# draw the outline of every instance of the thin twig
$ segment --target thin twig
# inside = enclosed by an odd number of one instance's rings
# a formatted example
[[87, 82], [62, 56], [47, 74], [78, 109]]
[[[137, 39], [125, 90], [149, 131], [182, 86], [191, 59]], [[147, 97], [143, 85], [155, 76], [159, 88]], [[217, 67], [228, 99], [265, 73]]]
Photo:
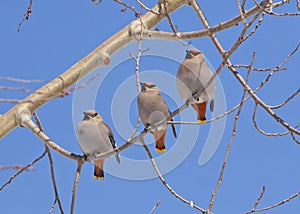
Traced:
[[[252, 71], [259, 72], [264, 72], [277, 71], [284, 70], [284, 71], [288, 69], [286, 68], [279, 68], [277, 67], [276, 69], [268, 68], [252, 68]], [[238, 64], [240, 65], [231, 65], [235, 68], [242, 68], [249, 69], [249, 65], [244, 65]]]
[[259, 209], [253, 209], [250, 211], [243, 213], [246, 214], [250, 214], [252, 213], [265, 211], [278, 207], [286, 203], [299, 196], [300, 195], [300, 191], [298, 191], [298, 192], [281, 201], [273, 205]]
[[244, 24], [244, 26], [247, 26], [247, 24], [246, 20], [244, 16], [244, 11], [245, 13], [243, 6], [245, 5], [241, 6], [240, 0], [237, 0], [238, 7], [242, 20]]
[[[1, 102], [18, 104], [23, 103], [31, 103], [47, 101], [51, 100], [55, 98], [62, 98], [69, 95], [76, 90], [82, 89], [84, 88], [91, 82], [99, 76], [99, 73], [97, 73], [81, 84], [77, 86], [71, 88], [67, 90], [63, 90], [58, 93], [54, 93], [50, 92], [51, 93], [38, 92], [36, 93], [42, 94], [46, 94], [50, 95], [46, 98], [48, 99], [36, 99], [28, 100], [10, 99], [0, 99], [0, 104]], [[29, 79], [27, 83], [29, 83], [30, 80]], [[25, 79], [24, 81], [26, 81]]]
[[168, 11], [167, 1], [166, 0], [162, 0], [162, 3], [161, 3], [163, 6], [164, 11], [164, 15], [166, 16], [172, 31], [177, 38], [178, 38], [177, 33], [177, 32], [176, 28], [175, 28], [172, 20]]
[[24, 171], [25, 171], [29, 168], [30, 168], [36, 163], [42, 159], [46, 154], [46, 150], [41, 154], [43, 155], [41, 155], [26, 166], [16, 173], [11, 177], [10, 177], [8, 181], [3, 184], [0, 188], [0, 191], [13, 181], [14, 179]]
[[[242, 108], [244, 103], [243, 102], [244, 99], [247, 91], [245, 87], [242, 96], [241, 103], [239, 107], [238, 111], [235, 116], [232, 133], [229, 143], [226, 149], [226, 153], [224, 158], [220, 174], [218, 179], [217, 184], [213, 192], [212, 191], [212, 195], [207, 212], [210, 213], [213, 207], [215, 200], [216, 195], [222, 183], [223, 179], [224, 172], [227, 165], [227, 161], [230, 153], [234, 138], [235, 138], [236, 134], [237, 124]], [[255, 53], [253, 53], [251, 63], [248, 70], [246, 80], [246, 85], [248, 82], [249, 77], [251, 70], [251, 68], [254, 62], [255, 57]]]
[[127, 8], [128, 9], [132, 10], [137, 18], [141, 15], [140, 14], [134, 7], [127, 4], [126, 3], [119, 0], [114, 0], [115, 2], [125, 7], [120, 11], [122, 12], [126, 12]]
[[156, 164], [150, 151], [145, 143], [143, 138], [141, 138], [140, 141], [149, 158], [154, 169], [162, 183], [170, 192], [170, 193], [183, 202], [189, 205], [199, 211], [203, 213], [204, 214], [205, 212], [206, 211], [202, 208], [198, 206], [192, 201], [190, 201], [184, 198], [174, 191], [170, 186], [165, 180], [161, 174]]
[[295, 92], [283, 102], [281, 104], [274, 106], [270, 106], [271, 109], [278, 109], [284, 106], [285, 105], [300, 93], [300, 86], [296, 92]]
[[264, 131], [258, 126], [255, 117], [256, 119], [256, 116], [258, 104], [256, 101], [255, 104], [252, 117], [252, 121], [257, 131], [263, 135], [270, 137], [277, 136], [284, 136], [290, 133], [290, 131], [288, 131], [281, 133], [268, 133]]
[[102, 0], [90, 0], [97, 5], [103, 2], [102, 1]]
[[20, 165], [8, 165], [6, 166], [0, 166], [0, 170], [4, 170], [11, 169], [20, 170], [24, 169], [24, 171], [35, 171], [35, 168], [31, 167], [28, 167]]
[[82, 161], [78, 161], [77, 163], [77, 167], [75, 179], [74, 181], [72, 193], [71, 208], [70, 214], [73, 214], [74, 212], [75, 204], [77, 189], [79, 181], [81, 171], [82, 167], [82, 165], [85, 163]]
[[30, 0], [30, 4], [25, 13], [22, 20], [21, 21], [18, 26], [18, 27], [17, 31], [20, 32], [21, 28], [22, 25], [24, 21], [28, 20], [32, 12], [32, 0]]
[[263, 186], [262, 191], [256, 201], [252, 210], [255, 210], [261, 201], [263, 197], [266, 190], [265, 186]]
[[[55, 178], [54, 170], [53, 161], [52, 157], [51, 152], [48, 146], [45, 143], [45, 149], [47, 153], [49, 162], [52, 183], [55, 195], [55, 199], [53, 205], [54, 206], [57, 202], [60, 210], [60, 213], [62, 214], [64, 213], [61, 202], [59, 196], [59, 195]], [[40, 130], [40, 131], [44, 132], [42, 125], [38, 116], [36, 112], [34, 112], [33, 115], [38, 126]]]
[[140, 4], [141, 7], [147, 11], [157, 15], [159, 15], [161, 14], [155, 11], [150, 8], [147, 7], [147, 5], [146, 7], [144, 3], [139, 0], [136, 0], [138, 4]]
[[53, 214], [57, 201], [56, 197], [49, 211], [49, 214]]
[[49, 82], [49, 80], [30, 80], [20, 79], [9, 77], [0, 77], [0, 80], [5, 81], [9, 81], [23, 83], [27, 84], [38, 83]]
[[297, 139], [294, 134], [294, 133], [291, 132], [290, 134], [291, 134], [293, 140], [298, 144], [300, 144], [300, 141], [298, 140]]
[[[241, 43], [245, 41], [243, 38], [248, 29], [258, 17], [259, 15], [262, 11], [264, 7], [259, 6], [261, 7], [260, 11], [253, 18], [250, 22], [249, 21], [248, 27], [244, 27], [244, 28], [238, 39], [231, 49], [227, 52], [225, 52], [221, 45], [218, 41], [214, 34], [210, 34], [210, 37], [218, 50], [223, 59], [222, 63], [226, 64], [229, 69], [244, 88], [246, 88], [248, 92], [255, 101], [259, 103], [259, 105], [265, 109], [273, 118], [290, 131], [298, 135], [300, 135], [300, 131], [294, 128], [280, 117], [267, 106], [255, 93], [245, 82], [243, 78], [236, 70], [232, 65], [231, 61], [229, 60], [229, 56], [238, 48]], [[206, 29], [209, 29], [210, 27], [205, 17], [198, 4], [195, 0], [192, 1], [192, 6], [193, 6], [196, 12], [203, 23]], [[203, 87], [205, 88], [209, 85], [211, 81], [207, 81], [209, 82]], [[219, 70], [218, 68], [215, 73], [216, 75]], [[286, 1], [282, 1], [281, 4], [282, 4]], [[221, 68], [222, 64], [218, 67]], [[213, 76], [211, 79], [211, 80], [215, 77]]]
[[161, 202], [159, 199], [157, 202], [151, 210], [149, 214], [153, 214], [156, 209], [157, 209]]
[[31, 92], [31, 90], [26, 88], [18, 88], [14, 87], [0, 86], [0, 90], [4, 90], [17, 91], [27, 92]]

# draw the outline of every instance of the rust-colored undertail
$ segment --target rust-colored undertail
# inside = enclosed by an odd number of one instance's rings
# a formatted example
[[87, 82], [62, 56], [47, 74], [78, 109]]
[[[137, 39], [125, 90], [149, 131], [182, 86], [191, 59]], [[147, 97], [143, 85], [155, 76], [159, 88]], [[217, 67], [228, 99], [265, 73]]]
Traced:
[[104, 173], [103, 169], [104, 163], [104, 159], [100, 159], [102, 160], [95, 160], [94, 163], [94, 179], [99, 180], [104, 180]]
[[166, 128], [165, 130], [159, 131], [154, 131], [153, 133], [156, 143], [156, 152], [161, 153], [166, 152], [165, 143], [164, 145], [166, 133]]
[[196, 111], [198, 115], [198, 122], [201, 124], [205, 124], [206, 122], [206, 108], [207, 102], [202, 102], [204, 103], [196, 103], [192, 104], [192, 105]]

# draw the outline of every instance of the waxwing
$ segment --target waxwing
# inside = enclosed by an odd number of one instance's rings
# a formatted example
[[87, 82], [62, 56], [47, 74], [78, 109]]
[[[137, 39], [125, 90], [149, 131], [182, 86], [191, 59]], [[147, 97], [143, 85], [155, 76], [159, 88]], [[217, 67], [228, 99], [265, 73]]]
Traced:
[[214, 110], [215, 85], [215, 81], [212, 81], [210, 85], [206, 88], [204, 90], [196, 100], [195, 96], [199, 91], [203, 90], [203, 88], [213, 75], [211, 69], [207, 66], [206, 61], [204, 55], [201, 51], [194, 49], [186, 51], [186, 55], [184, 61], [181, 63], [177, 73], [177, 78], [176, 83], [181, 97], [186, 101], [190, 100], [193, 107], [197, 113], [198, 117], [198, 122], [202, 124], [206, 123], [206, 108], [207, 102], [210, 102], [210, 111]]
[[[93, 110], [89, 110], [84, 112], [84, 116], [83, 120], [79, 123], [77, 127], [76, 132], [78, 139], [79, 144], [82, 151], [86, 156], [93, 155], [97, 153], [104, 153], [113, 150], [116, 146], [113, 134], [110, 128], [103, 120], [100, 114]], [[94, 160], [94, 179], [104, 180], [104, 173], [103, 169], [104, 163], [104, 159]], [[116, 157], [117, 163], [121, 163], [117, 152]]]
[[[138, 96], [138, 107], [139, 115], [145, 127], [152, 126], [164, 120], [170, 116], [170, 111], [165, 101], [160, 93], [160, 89], [154, 84], [150, 82], [141, 83], [141, 91]], [[167, 121], [151, 132], [154, 136], [156, 143], [156, 151], [160, 153], [161, 152], [166, 152], [165, 142], [165, 138], [167, 126]], [[172, 130], [175, 137], [177, 136], [174, 124], [172, 124]]]

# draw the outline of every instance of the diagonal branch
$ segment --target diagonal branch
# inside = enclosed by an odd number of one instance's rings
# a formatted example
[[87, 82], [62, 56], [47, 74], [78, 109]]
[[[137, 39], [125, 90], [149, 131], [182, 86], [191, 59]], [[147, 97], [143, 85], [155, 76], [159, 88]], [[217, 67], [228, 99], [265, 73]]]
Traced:
[[75, 204], [77, 189], [79, 180], [82, 167], [82, 166], [84, 163], [84, 162], [79, 160], [77, 163], [77, 167], [76, 174], [74, 181], [72, 193], [71, 208], [70, 214], [73, 214], [74, 212]]
[[290, 201], [294, 199], [300, 195], [300, 191], [296, 192], [296, 193], [281, 201], [273, 205], [259, 209], [256, 209], [256, 207], [250, 211], [243, 213], [245, 214], [249, 214], [259, 212], [266, 211], [280, 206], [284, 204], [289, 202]]
[[27, 170], [29, 170], [27, 169], [32, 167], [30, 166], [32, 166], [43, 158], [46, 154], [46, 149], [40, 156], [26, 166], [24, 167], [16, 173], [11, 177], [10, 178], [9, 180], [0, 187], [0, 191], [2, 190], [9, 184], [19, 175], [23, 172]]
[[[218, 179], [217, 184], [213, 192], [212, 191], [212, 195], [207, 212], [210, 213], [213, 207], [216, 195], [220, 187], [223, 180], [223, 176], [225, 171], [226, 165], [227, 167], [227, 162], [229, 155], [233, 142], [234, 139], [236, 135], [237, 123], [243, 106], [244, 102], [243, 102], [245, 98], [246, 94], [246, 88], [244, 88], [240, 104], [238, 111], [235, 116], [232, 133], [229, 143], [226, 149], [226, 153], [224, 158], [220, 174]], [[251, 68], [254, 62], [255, 54], [255, 52], [252, 57], [252, 60], [250, 65], [248, 71], [246, 79], [246, 83], [248, 83], [248, 79], [251, 71]]]
[[[49, 148], [46, 144], [45, 147], [45, 149], [47, 153], [49, 161], [51, 176], [51, 178], [54, 190], [55, 195], [55, 199], [52, 207], [54, 210], [54, 206], [57, 201], [60, 211], [61, 214], [63, 214], [64, 213], [61, 202], [59, 196], [56, 182], [55, 177], [54, 170], [53, 161], [50, 149]], [[40, 120], [36, 112], [34, 112], [33, 115], [38, 126], [40, 130], [41, 131], [43, 132], [44, 131], [41, 124]]]
[[[135, 35], [139, 34], [142, 28], [139, 20], [135, 20], [104, 42], [85, 57], [79, 61], [58, 77], [42, 87], [24, 99], [25, 103], [18, 104], [3, 115], [0, 115], [0, 139], [2, 138], [19, 125], [16, 119], [16, 115], [19, 109], [26, 109], [31, 113], [32, 113], [52, 99], [49, 100], [49, 91], [52, 94], [56, 94], [68, 88], [100, 66], [104, 66], [109, 64], [111, 55], [112, 55], [122, 48], [135, 40]], [[164, 17], [156, 15], [151, 12], [147, 12], [142, 18], [145, 28], [150, 29], [154, 28], [158, 23], [164, 19]], [[168, 0], [168, 12], [171, 13], [187, 3], [185, 0]], [[28, 100], [41, 100], [41, 102], [25, 102]], [[153, 10], [158, 11], [158, 6], [154, 6]]]
[[161, 174], [156, 164], [150, 151], [144, 141], [145, 140], [141, 138], [140, 141], [150, 160], [153, 167], [159, 178], [163, 184], [171, 193], [173, 195], [184, 203], [188, 204], [189, 205], [199, 211], [203, 213], [204, 214], [206, 213], [205, 210], [198, 206], [192, 201], [187, 200], [174, 191], [165, 180]]

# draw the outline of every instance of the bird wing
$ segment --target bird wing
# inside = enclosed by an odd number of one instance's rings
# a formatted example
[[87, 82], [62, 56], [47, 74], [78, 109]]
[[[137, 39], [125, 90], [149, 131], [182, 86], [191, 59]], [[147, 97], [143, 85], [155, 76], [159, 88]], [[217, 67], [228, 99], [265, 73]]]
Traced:
[[[108, 133], [108, 137], [113, 148], [114, 149], [115, 149], [117, 145], [116, 144], [113, 134], [109, 126], [104, 122], [103, 121], [103, 125], [107, 128]], [[120, 158], [118, 152], [117, 152], [115, 156], [116, 156], [116, 159], [119, 164], [120, 162]]]
[[[172, 129], [174, 137], [177, 138], [177, 136], [176, 129], [174, 124], [171, 124]], [[172, 117], [171, 120], [172, 121], [174, 121]], [[170, 112], [170, 114], [171, 114], [171, 113]]]

